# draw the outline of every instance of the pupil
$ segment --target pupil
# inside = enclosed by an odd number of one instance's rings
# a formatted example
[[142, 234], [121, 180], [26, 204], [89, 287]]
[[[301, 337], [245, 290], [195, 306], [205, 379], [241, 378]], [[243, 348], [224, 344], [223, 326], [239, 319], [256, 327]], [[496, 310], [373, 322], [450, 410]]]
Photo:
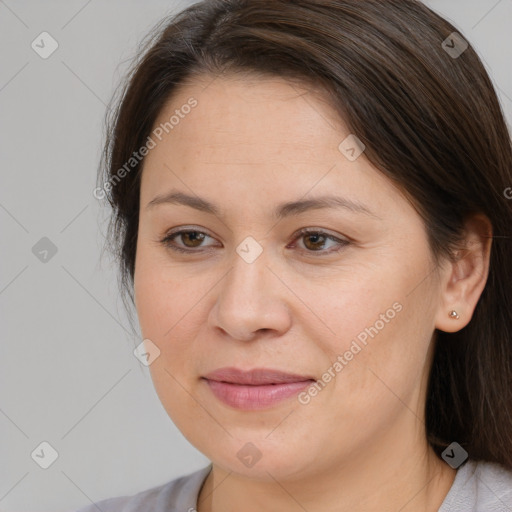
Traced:
[[203, 235], [199, 235], [199, 238], [197, 235], [200, 233], [196, 232], [188, 232], [187, 234], [186, 232], [186, 237], [187, 237], [193, 241], [201, 241]]
[[312, 234], [307, 236], [308, 239], [316, 239], [316, 241], [313, 241], [313, 245], [316, 247], [317, 247], [319, 243], [321, 246], [322, 242], [319, 242], [319, 239], [323, 239], [323, 236], [318, 234]]

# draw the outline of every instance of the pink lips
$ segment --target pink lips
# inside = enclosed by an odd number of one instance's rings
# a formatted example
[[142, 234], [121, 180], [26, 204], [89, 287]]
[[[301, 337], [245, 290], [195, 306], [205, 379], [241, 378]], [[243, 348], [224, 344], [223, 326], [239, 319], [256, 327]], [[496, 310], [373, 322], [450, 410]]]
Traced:
[[276, 370], [261, 368], [254, 369], [250, 371], [244, 371], [231, 367], [219, 369], [204, 376], [210, 389], [217, 398], [226, 404], [239, 409], [251, 410], [268, 408], [283, 400], [296, 394], [315, 381], [314, 377], [287, 373]]

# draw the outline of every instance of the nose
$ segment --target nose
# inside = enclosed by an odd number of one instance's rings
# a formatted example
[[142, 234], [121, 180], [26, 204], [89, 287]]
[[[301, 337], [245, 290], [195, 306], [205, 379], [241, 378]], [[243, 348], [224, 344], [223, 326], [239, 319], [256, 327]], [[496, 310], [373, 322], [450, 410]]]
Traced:
[[292, 295], [278, 275], [278, 265], [268, 257], [268, 252], [264, 250], [255, 261], [249, 262], [243, 259], [235, 250], [232, 257], [232, 264], [230, 269], [218, 285], [218, 294], [214, 305], [209, 314], [210, 327], [221, 330], [227, 335], [237, 340], [249, 341], [261, 334], [271, 332], [276, 336], [281, 335], [289, 329], [291, 324], [291, 316], [288, 302]]

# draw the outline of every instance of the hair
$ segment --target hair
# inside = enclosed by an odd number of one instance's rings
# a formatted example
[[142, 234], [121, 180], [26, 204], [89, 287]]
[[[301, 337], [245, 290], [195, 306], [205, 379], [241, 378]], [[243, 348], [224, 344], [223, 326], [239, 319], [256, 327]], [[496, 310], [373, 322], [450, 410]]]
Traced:
[[453, 25], [417, 0], [205, 0], [159, 22], [141, 45], [124, 82], [112, 99], [116, 106], [106, 113], [107, 136], [97, 179], [112, 186], [103, 188], [112, 210], [106, 242], [119, 263], [119, 286], [134, 305], [133, 284], [139, 216], [140, 182], [144, 159], [136, 162], [130, 172], [120, 180], [118, 172], [146, 142], [157, 117], [174, 92], [188, 80], [201, 75], [221, 76], [226, 72], [285, 78], [319, 86], [348, 128], [366, 145], [365, 157], [403, 191], [424, 222], [435, 266], [443, 256], [453, 261], [463, 239], [465, 218], [474, 213], [484, 213], [492, 224], [492, 244], [488, 278], [469, 324], [454, 334], [435, 330], [435, 349], [430, 372], [425, 408], [426, 439], [438, 455], [454, 440], [468, 452], [469, 459], [496, 462], [512, 470], [512, 318], [511, 245], [512, 207], [504, 191], [512, 185], [512, 144], [502, 109], [490, 78], [471, 44], [459, 57], [449, 54], [442, 43], [457, 31]]

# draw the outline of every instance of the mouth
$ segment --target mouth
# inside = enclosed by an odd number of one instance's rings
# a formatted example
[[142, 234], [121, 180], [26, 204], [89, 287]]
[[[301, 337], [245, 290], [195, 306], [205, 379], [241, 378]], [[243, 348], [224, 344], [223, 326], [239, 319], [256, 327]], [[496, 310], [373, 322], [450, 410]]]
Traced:
[[218, 369], [202, 377], [206, 382], [215, 397], [225, 404], [237, 409], [253, 410], [270, 408], [282, 401], [296, 394], [317, 380], [313, 376], [293, 374], [271, 369], [261, 368], [245, 371], [231, 367]]

